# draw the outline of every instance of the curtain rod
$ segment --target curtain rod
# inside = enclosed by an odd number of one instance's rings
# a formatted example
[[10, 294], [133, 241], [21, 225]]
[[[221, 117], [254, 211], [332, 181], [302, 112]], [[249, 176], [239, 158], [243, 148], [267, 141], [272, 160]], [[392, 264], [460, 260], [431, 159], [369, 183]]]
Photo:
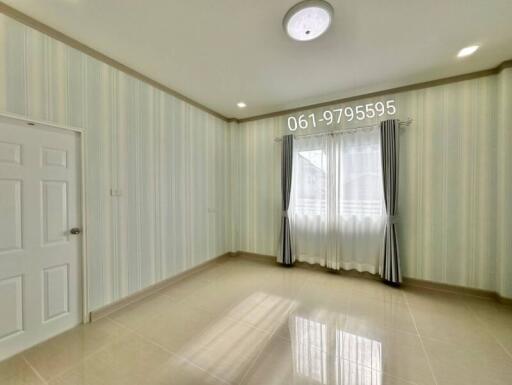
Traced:
[[[318, 136], [329, 135], [362, 129], [380, 126], [380, 122], [375, 124], [369, 125], [350, 128], [347, 128], [334, 131], [315, 133], [312, 134], [298, 135], [295, 137], [309, 137]], [[399, 126], [401, 127], [410, 126], [414, 119], [410, 118], [408, 120], [404, 121], [399, 121]], [[278, 142], [282, 141], [282, 137], [276, 137], [273, 141]]]

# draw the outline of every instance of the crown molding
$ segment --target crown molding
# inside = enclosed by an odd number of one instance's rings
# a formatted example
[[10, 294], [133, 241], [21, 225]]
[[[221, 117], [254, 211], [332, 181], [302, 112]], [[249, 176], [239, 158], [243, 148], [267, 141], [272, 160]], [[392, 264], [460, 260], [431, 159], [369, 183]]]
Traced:
[[212, 115], [225, 121], [230, 121], [230, 119], [202, 104], [195, 101], [184, 95], [153, 79], [90, 47], [69, 36], [64, 34], [49, 26], [36, 20], [33, 18], [13, 8], [0, 1], [0, 13], [5, 15], [23, 24], [55, 39], [120, 71], [152, 86], [156, 88], [204, 111]]
[[464, 74], [423, 82], [411, 84], [394, 88], [344, 98], [287, 109], [240, 119], [237, 121], [240, 123], [270, 118], [294, 113], [302, 111], [344, 103], [375, 97], [393, 94], [443, 85], [497, 74], [503, 70], [512, 67], [512, 59], [503, 62], [497, 66], [492, 68]]
[[226, 122], [232, 122], [241, 123], [295, 113], [301, 111], [364, 99], [426, 88], [488, 76], [497, 74], [506, 68], [512, 67], [512, 59], [503, 62], [495, 67], [465, 74], [412, 84], [394, 88], [338, 99], [281, 110], [240, 119], [232, 117], [227, 117], [216, 111], [194, 100], [147, 76], [96, 50], [17, 10], [0, 1], [0, 13], [5, 15], [23, 24], [55, 39], [120, 71], [129, 75], [181, 100], [206, 112]]

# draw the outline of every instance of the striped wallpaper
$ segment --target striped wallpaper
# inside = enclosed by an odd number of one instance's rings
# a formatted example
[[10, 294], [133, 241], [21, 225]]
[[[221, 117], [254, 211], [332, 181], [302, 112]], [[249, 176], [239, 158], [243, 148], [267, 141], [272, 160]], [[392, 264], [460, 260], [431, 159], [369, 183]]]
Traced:
[[[87, 175], [88, 245], [89, 307], [93, 310], [166, 278], [190, 268], [230, 250], [229, 190], [230, 170], [229, 140], [232, 126], [174, 97], [160, 91], [80, 52], [0, 14], [0, 111], [17, 114], [34, 119], [85, 128], [87, 132]], [[111, 197], [111, 189], [122, 191], [120, 197]]]
[[[238, 124], [225, 122], [0, 14], [0, 111], [18, 114], [26, 117], [85, 128], [87, 132], [87, 177], [89, 306], [93, 310], [228, 251], [237, 250], [274, 255], [279, 234], [280, 198], [280, 146], [272, 140], [286, 131], [286, 116]], [[414, 123], [401, 135], [400, 216], [401, 249], [405, 276], [495, 291], [512, 298], [512, 189], [512, 69], [507, 69], [496, 75], [371, 100], [396, 98], [399, 119], [414, 118]], [[110, 197], [111, 189], [122, 191], [121, 197]]]
[[[398, 107], [397, 117], [403, 120], [414, 118], [414, 124], [402, 130], [401, 139], [399, 198], [401, 254], [405, 276], [438, 282], [496, 291], [505, 296], [512, 297], [512, 246], [511, 238], [512, 217], [512, 69], [506, 69], [498, 75], [345, 104], [350, 106], [394, 98]], [[233, 196], [236, 201], [234, 219], [238, 222], [235, 244], [238, 249], [255, 253], [275, 255], [279, 233], [280, 207], [280, 143], [275, 143], [273, 138], [287, 132], [287, 116], [242, 123], [234, 140], [236, 144], [234, 156], [239, 159], [234, 166], [236, 185]], [[323, 112], [325, 108], [300, 112], [293, 115]], [[368, 120], [346, 126], [368, 125], [376, 121]], [[317, 127], [316, 132], [327, 128]]]

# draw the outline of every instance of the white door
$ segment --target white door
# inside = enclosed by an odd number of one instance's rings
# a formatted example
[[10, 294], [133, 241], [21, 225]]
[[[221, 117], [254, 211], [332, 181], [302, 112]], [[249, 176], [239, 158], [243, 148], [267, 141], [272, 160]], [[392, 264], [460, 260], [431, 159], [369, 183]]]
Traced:
[[30, 126], [25, 122], [0, 118], [0, 360], [75, 326], [81, 322], [81, 235], [72, 235], [81, 227], [80, 208], [80, 134], [71, 131], [38, 125]]

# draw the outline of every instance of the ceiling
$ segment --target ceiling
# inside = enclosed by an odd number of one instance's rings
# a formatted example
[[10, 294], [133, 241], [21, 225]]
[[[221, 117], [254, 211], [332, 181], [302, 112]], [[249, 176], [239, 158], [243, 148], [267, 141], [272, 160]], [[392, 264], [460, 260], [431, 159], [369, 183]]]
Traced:
[[[150, 0], [3, 0], [6, 4], [212, 109], [227, 117], [242, 118], [365, 93], [491, 68], [512, 57], [512, 0], [330, 0], [335, 12], [332, 28], [318, 40], [300, 43], [287, 38], [282, 28], [282, 16], [299, 0]], [[457, 51], [463, 47], [479, 43], [481, 47], [474, 56], [457, 60]], [[240, 101], [247, 102], [248, 108], [238, 109], [235, 104]]]

